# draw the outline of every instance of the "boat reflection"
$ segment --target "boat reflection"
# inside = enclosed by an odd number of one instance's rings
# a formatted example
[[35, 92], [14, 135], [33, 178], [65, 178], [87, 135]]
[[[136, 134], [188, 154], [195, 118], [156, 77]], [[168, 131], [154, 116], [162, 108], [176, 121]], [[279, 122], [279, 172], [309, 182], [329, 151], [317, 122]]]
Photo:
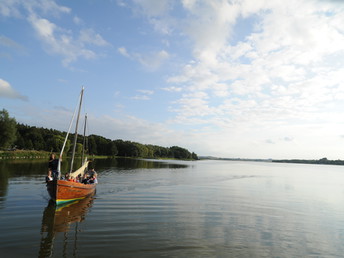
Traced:
[[[48, 206], [44, 210], [42, 219], [41, 234], [41, 241], [40, 246], [39, 257], [51, 257], [53, 254], [53, 248], [55, 236], [60, 232], [64, 232], [64, 241], [68, 242], [68, 237], [67, 233], [71, 230], [72, 225], [76, 226], [72, 228], [75, 230], [76, 235], [78, 231], [78, 223], [84, 221], [88, 211], [92, 206], [94, 199], [94, 193], [93, 195], [77, 201], [63, 205], [56, 205], [54, 201], [50, 199]], [[65, 255], [68, 250], [62, 250]], [[76, 241], [76, 236], [74, 240]]]

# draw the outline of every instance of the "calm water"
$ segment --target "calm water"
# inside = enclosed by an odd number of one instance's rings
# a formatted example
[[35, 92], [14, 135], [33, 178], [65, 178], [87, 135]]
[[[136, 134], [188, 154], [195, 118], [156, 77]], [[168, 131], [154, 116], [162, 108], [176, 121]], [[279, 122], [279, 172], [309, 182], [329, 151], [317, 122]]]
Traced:
[[58, 211], [51, 205], [43, 182], [46, 170], [46, 163], [22, 161], [0, 163], [0, 257], [303, 257], [308, 256], [323, 257], [344, 256], [344, 167], [337, 166], [264, 163], [256, 162], [209, 161], [186, 162], [182, 161], [154, 161], [119, 159], [117, 160], [97, 160], [95, 164], [99, 177], [96, 195]]

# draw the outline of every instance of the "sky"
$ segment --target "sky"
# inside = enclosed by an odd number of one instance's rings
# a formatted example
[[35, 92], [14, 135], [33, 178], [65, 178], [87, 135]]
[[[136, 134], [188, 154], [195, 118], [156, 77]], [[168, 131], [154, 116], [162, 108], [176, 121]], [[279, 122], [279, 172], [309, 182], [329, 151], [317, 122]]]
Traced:
[[6, 109], [17, 122], [29, 125], [66, 131], [77, 103], [81, 87], [85, 88], [83, 113], [88, 113], [88, 133], [100, 135], [109, 139], [120, 139], [168, 147], [177, 145], [201, 156], [207, 155], [228, 158], [299, 159], [344, 159], [344, 1], [338, 0], [165, 0], [59, 0], [0, 0], [0, 109]]

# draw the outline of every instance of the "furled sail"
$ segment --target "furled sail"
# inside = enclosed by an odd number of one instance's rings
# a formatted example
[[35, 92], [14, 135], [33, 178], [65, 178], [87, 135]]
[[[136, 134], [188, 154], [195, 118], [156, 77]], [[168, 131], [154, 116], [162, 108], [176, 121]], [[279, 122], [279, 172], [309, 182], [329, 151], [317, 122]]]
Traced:
[[70, 177], [75, 178], [76, 178], [80, 173], [81, 177], [83, 177], [86, 170], [88, 166], [89, 160], [88, 162], [86, 157], [84, 164], [81, 167], [75, 171], [70, 173], [69, 175]]

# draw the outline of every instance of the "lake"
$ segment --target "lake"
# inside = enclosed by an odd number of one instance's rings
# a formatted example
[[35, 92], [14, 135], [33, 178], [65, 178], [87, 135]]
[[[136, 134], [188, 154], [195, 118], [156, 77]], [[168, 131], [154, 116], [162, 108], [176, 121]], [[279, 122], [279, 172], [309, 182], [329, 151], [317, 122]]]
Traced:
[[303, 257], [308, 256], [323, 257], [344, 256], [344, 166], [289, 164], [262, 162], [220, 161], [171, 161], [120, 159], [107, 159], [94, 161], [99, 180], [96, 195], [56, 211], [54, 206], [50, 204], [44, 181], [48, 162], [19, 160], [13, 161], [0, 161], [0, 257]]

